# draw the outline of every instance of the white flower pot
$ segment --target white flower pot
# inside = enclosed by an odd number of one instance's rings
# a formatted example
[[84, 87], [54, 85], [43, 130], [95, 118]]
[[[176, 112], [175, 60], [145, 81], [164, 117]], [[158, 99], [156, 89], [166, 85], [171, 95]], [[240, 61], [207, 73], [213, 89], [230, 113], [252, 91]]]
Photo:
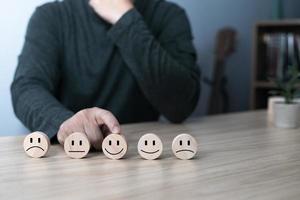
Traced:
[[274, 107], [274, 123], [276, 127], [281, 128], [296, 128], [299, 126], [300, 122], [300, 103], [294, 102], [296, 103], [290, 104], [286, 104], [282, 102], [275, 102]]
[[[271, 96], [273, 97], [269, 97], [268, 102], [268, 109], [267, 107], [268, 119], [269, 121], [274, 124], [274, 105], [276, 102], [280, 103], [285, 101], [284, 98], [285, 97], [279, 96]], [[299, 103], [300, 103], [300, 98], [296, 98], [295, 97], [294, 102]], [[300, 126], [300, 123], [299, 124]]]
[[274, 123], [274, 104], [277, 102], [284, 102], [284, 97], [278, 96], [271, 96], [273, 97], [269, 97], [268, 102], [268, 109], [267, 107], [268, 118], [271, 123]]

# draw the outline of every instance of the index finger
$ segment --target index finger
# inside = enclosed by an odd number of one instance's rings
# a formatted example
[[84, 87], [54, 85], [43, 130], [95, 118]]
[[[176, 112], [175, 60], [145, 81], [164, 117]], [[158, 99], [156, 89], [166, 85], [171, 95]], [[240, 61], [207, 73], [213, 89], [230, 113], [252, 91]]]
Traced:
[[121, 130], [120, 125], [118, 121], [114, 115], [110, 112], [105, 110], [99, 109], [96, 113], [96, 120], [99, 126], [105, 124], [108, 128], [110, 132], [116, 134], [120, 134]]

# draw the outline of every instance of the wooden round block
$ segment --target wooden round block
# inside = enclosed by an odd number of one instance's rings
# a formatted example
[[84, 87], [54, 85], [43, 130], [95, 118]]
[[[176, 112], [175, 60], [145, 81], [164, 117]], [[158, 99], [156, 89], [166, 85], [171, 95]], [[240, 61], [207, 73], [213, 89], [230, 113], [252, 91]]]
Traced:
[[138, 151], [141, 157], [148, 160], [154, 160], [160, 157], [163, 151], [163, 145], [161, 140], [156, 134], [150, 133], [148, 134], [146, 134], [141, 137], [138, 143]]
[[72, 134], [67, 137], [64, 143], [64, 149], [67, 155], [72, 158], [79, 159], [86, 157], [86, 156], [89, 152], [90, 148], [90, 143], [86, 135], [83, 133], [82, 133], [77, 132]]
[[105, 155], [107, 157], [111, 159], [116, 160], [120, 159], [124, 157], [127, 151], [128, 147], [125, 137], [119, 134], [110, 134], [103, 140], [102, 147], [103, 152]]
[[27, 155], [33, 158], [39, 158], [44, 157], [47, 153], [50, 147], [50, 142], [49, 137], [45, 134], [41, 132], [33, 132], [25, 137], [23, 144], [24, 150]]
[[196, 139], [192, 136], [188, 134], [181, 134], [174, 138], [174, 139], [172, 143], [172, 150], [175, 156], [180, 159], [185, 160], [192, 159], [196, 154], [198, 149], [198, 145]]

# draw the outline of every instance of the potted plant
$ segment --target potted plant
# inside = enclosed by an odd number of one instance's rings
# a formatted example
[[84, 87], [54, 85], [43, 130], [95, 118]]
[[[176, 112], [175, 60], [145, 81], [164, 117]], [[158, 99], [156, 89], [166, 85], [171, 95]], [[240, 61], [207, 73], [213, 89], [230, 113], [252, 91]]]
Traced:
[[278, 95], [278, 94], [284, 98], [284, 101], [279, 101], [274, 103], [274, 123], [276, 127], [281, 128], [296, 128], [299, 126], [300, 120], [300, 105], [299, 101], [295, 101], [296, 95], [296, 94], [299, 90], [300, 77], [300, 73], [298, 67], [296, 66], [291, 66], [287, 72], [285, 76], [274, 81], [277, 86], [277, 90], [272, 92], [274, 95], [274, 93]]

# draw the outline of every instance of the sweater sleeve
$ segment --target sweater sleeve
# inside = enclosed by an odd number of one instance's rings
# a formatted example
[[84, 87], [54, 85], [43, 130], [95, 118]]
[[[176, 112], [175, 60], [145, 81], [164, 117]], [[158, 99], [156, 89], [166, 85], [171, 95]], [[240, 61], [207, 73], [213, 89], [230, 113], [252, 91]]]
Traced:
[[60, 47], [57, 23], [57, 14], [53, 12], [52, 7], [44, 6], [37, 9], [31, 18], [28, 27], [22, 52], [21, 53], [13, 82], [11, 86], [11, 92], [13, 105], [16, 116], [32, 131], [43, 131], [51, 138], [55, 136], [61, 123], [73, 115], [73, 113], [61, 104], [55, 97], [58, 91], [60, 80], [60, 76], [61, 72], [60, 67]]
[[109, 30], [108, 34], [118, 48], [123, 58], [135, 77], [144, 94], [151, 104], [163, 115], [172, 122], [179, 123], [185, 120], [192, 112], [195, 108], [198, 101], [200, 90], [200, 71], [196, 64], [196, 56], [195, 49], [192, 42], [192, 35], [188, 19], [184, 11], [180, 10], [167, 18], [164, 28], [161, 32], [159, 39], [155, 38], [147, 26], [139, 12], [135, 9], [131, 9]]

